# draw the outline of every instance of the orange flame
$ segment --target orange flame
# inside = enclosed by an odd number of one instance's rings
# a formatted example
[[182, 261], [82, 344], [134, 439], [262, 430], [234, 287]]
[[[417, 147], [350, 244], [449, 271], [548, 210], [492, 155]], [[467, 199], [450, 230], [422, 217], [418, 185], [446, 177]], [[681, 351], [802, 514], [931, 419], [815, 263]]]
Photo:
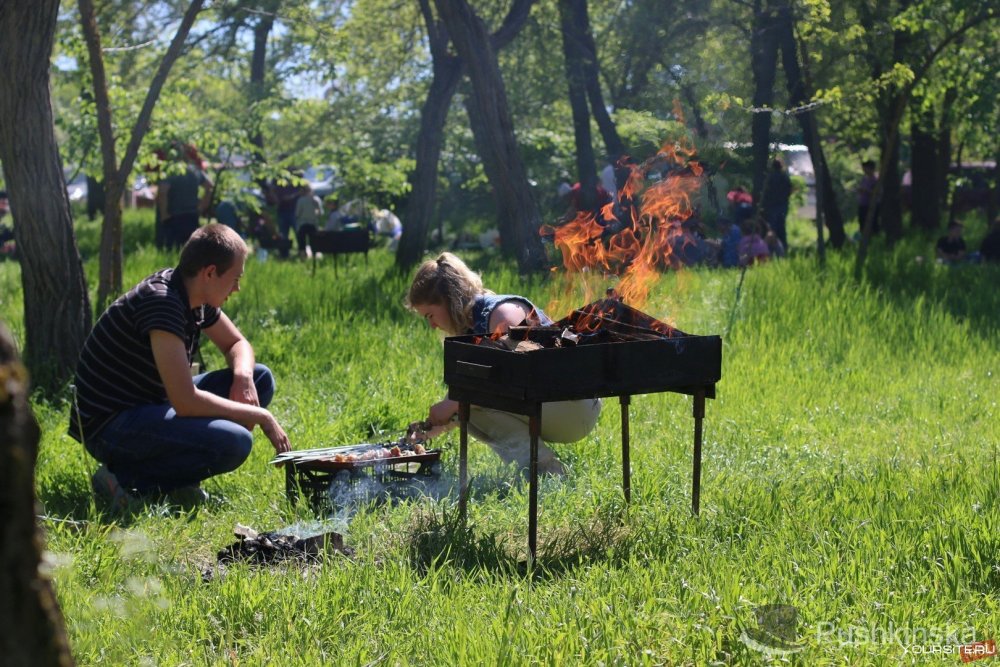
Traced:
[[[643, 305], [661, 270], [669, 268], [679, 269], [683, 265], [678, 256], [684, 245], [695, 242], [694, 236], [682, 226], [694, 213], [692, 198], [701, 187], [703, 168], [694, 158], [694, 147], [682, 142], [666, 143], [655, 156], [641, 164], [618, 164], [629, 168], [629, 174], [616, 200], [603, 207], [597, 215], [592, 211], [580, 211], [573, 220], [559, 226], [542, 226], [541, 233], [552, 238], [562, 257], [563, 266], [567, 273], [577, 275], [588, 272], [620, 276], [616, 289], [622, 299], [636, 307]], [[647, 185], [649, 174], [656, 170], [666, 175]]]

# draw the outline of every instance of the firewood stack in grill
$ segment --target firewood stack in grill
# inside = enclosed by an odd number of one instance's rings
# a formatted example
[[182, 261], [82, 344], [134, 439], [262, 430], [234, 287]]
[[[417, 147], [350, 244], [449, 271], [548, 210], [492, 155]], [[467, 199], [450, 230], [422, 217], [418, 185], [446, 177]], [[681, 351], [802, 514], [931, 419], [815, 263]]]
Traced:
[[516, 352], [529, 352], [540, 349], [573, 347], [581, 345], [683, 337], [688, 335], [673, 327], [625, 304], [616, 298], [610, 297], [592, 303], [573, 311], [570, 315], [549, 326], [512, 326], [502, 335], [494, 337], [477, 337], [478, 344]]

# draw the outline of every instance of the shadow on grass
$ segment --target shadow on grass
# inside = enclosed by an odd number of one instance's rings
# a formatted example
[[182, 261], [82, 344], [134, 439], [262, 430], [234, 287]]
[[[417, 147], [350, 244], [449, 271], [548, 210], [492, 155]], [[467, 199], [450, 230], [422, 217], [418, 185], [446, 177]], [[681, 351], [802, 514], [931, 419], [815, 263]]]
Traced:
[[51, 520], [69, 523], [95, 521], [103, 525], [131, 526], [138, 518], [152, 515], [177, 517], [186, 515], [189, 522], [196, 519], [202, 506], [218, 506], [224, 499], [213, 495], [202, 505], [186, 505], [171, 501], [166, 496], [153, 496], [133, 499], [124, 507], [116, 507], [103, 498], [95, 498], [87, 477], [67, 474], [54, 478], [38, 490], [38, 499], [42, 506], [42, 514]]
[[425, 510], [417, 515], [406, 539], [410, 560], [416, 570], [425, 574], [442, 566], [456, 568], [470, 572], [487, 572], [495, 576], [520, 577], [529, 576], [536, 580], [553, 579], [582, 565], [593, 563], [618, 564], [627, 560], [633, 545], [634, 537], [626, 521], [625, 506], [609, 505], [584, 522], [540, 531], [534, 566], [529, 568], [526, 545], [515, 544], [523, 538], [475, 526], [461, 518], [456, 507]]
[[888, 251], [872, 256], [866, 267], [867, 281], [882, 292], [890, 303], [909, 312], [917, 298], [939, 307], [956, 319], [967, 322], [974, 333], [984, 336], [995, 335], [1000, 326], [997, 314], [1000, 310], [1000, 290], [995, 289], [1000, 280], [1000, 265], [985, 263], [961, 263], [953, 265], [936, 264], [933, 255], [933, 240], [929, 239], [924, 243], [929, 250], [921, 256], [919, 252], [919, 239], [913, 239], [892, 252]]
[[44, 483], [37, 485], [38, 499], [42, 505], [43, 513], [50, 516], [81, 520], [90, 516], [93, 494], [88, 477], [66, 471], [54, 471]]

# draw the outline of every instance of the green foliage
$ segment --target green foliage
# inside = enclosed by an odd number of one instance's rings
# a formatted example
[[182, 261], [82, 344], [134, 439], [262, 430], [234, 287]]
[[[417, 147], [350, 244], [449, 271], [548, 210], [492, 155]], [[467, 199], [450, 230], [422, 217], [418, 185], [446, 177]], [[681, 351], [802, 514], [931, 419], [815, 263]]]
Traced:
[[690, 141], [689, 131], [679, 120], [658, 118], [649, 112], [638, 112], [624, 109], [616, 113], [615, 118], [616, 125], [623, 141], [636, 159], [641, 161], [653, 156], [662, 148], [664, 144], [684, 140]]
[[[617, 401], [608, 400], [595, 433], [576, 445], [554, 445], [573, 471], [565, 481], [546, 480], [540, 486], [539, 567], [531, 577], [524, 571], [527, 489], [481, 444], [470, 445], [473, 492], [468, 525], [457, 523], [453, 498], [364, 506], [350, 519], [318, 519], [283, 502], [283, 472], [268, 466], [271, 447], [258, 432], [247, 464], [205, 484], [216, 499], [191, 514], [149, 504], [127, 518], [114, 518], [93, 504], [87, 478], [95, 463], [65, 432], [68, 403], [57, 399], [32, 403], [43, 433], [36, 476], [51, 571], [79, 664], [325, 664], [329, 663], [448, 664], [759, 664], [766, 659], [739, 641], [742, 631], [755, 629], [754, 608], [776, 602], [798, 607], [801, 663], [894, 665], [909, 659], [897, 641], [848, 643], [821, 628], [972, 628], [981, 641], [1000, 627], [996, 555], [1000, 549], [1000, 442], [997, 267], [920, 264], [934, 240], [908, 239], [889, 252], [876, 245], [862, 285], [851, 281], [852, 256], [832, 253], [823, 272], [808, 253], [748, 270], [737, 302], [738, 272], [716, 269], [663, 275], [644, 310], [697, 334], [723, 334], [723, 379], [707, 409], [700, 518], [690, 517], [691, 402], [676, 394], [634, 396], [631, 407], [633, 503], [622, 505], [619, 474], [620, 430]], [[225, 308], [279, 379], [274, 410], [298, 448], [361, 442], [375, 429], [401, 429], [443, 394], [441, 340], [400, 306], [409, 278], [394, 271], [390, 254], [377, 249], [369, 260], [320, 261], [315, 277], [305, 262], [249, 261], [242, 291]], [[205, 583], [200, 575], [240, 522], [259, 529], [342, 530], [357, 554], [315, 566], [262, 569], [237, 566]], [[562, 299], [560, 280], [520, 278], [509, 264], [489, 255], [467, 255], [493, 290], [522, 292], [546, 307]], [[126, 286], [177, 259], [150, 246], [151, 217], [146, 213], [126, 216]], [[20, 276], [15, 262], [0, 262], [0, 317], [21, 330]], [[93, 285], [98, 225], [78, 222], [81, 247]], [[443, 440], [445, 471], [456, 475], [457, 447], [455, 435]], [[809, 227], [792, 220], [792, 238], [805, 238]], [[984, 228], [971, 224], [967, 239], [976, 247]], [[217, 369], [222, 357], [209, 353], [206, 362]]]
[[[345, 0], [321, 4], [300, 0], [241, 0], [209, 6], [172, 73], [156, 110], [134, 174], [158, 179], [163, 165], [150, 164], [154, 151], [178, 141], [195, 143], [212, 164], [219, 195], [254, 204], [253, 182], [278, 178], [310, 165], [334, 165], [343, 184], [342, 200], [357, 198], [404, 213], [420, 115], [431, 77], [425, 30], [417, 1]], [[861, 158], [878, 156], [887, 99], [915, 83], [913, 108], [927, 112], [939, 128], [949, 127], [953, 151], [965, 160], [995, 159], [998, 135], [996, 11], [987, 3], [967, 0], [892, 2], [804, 0], [791, 3], [804, 76], [843, 212], [853, 210], [851, 190]], [[605, 101], [631, 151], [644, 158], [668, 140], [685, 134], [696, 137], [697, 150], [734, 182], [744, 180], [742, 158], [727, 156], [723, 143], [748, 143], [754, 114], [749, 31], [754, 3], [683, 3], [672, 0], [588, 0]], [[554, 195], [557, 185], [575, 173], [572, 119], [567, 99], [557, 2], [537, 1], [523, 30], [499, 55], [520, 150], [546, 220], [562, 214]], [[183, 6], [172, 2], [139, 3], [116, 0], [100, 5], [99, 22], [109, 50], [105, 55], [112, 83], [119, 154], [164, 47], [166, 36]], [[495, 224], [496, 206], [463, 109], [468, 82], [461, 85], [444, 130], [436, 216], [445, 230], [473, 232]], [[99, 155], [85, 52], [72, 2], [62, 17], [53, 82], [61, 148], [66, 167], [98, 174]], [[783, 112], [790, 106], [781, 70], [776, 78], [771, 140], [803, 143], [798, 117]], [[255, 88], [249, 81], [253, 30], [268, 17], [275, 18], [268, 45], [265, 81]], [[475, 5], [493, 30], [510, 7], [510, 0], [493, 0]], [[973, 17], [986, 18], [958, 39], [953, 36]], [[902, 155], [906, 159], [909, 116], [904, 116]], [[594, 126], [596, 155], [603, 155], [604, 147]], [[251, 139], [261, 135], [264, 147], [259, 156]], [[698, 136], [696, 121], [702, 121], [708, 137]], [[231, 163], [254, 157], [247, 166], [236, 168]], [[929, 70], [924, 67], [930, 53], [938, 53]]]

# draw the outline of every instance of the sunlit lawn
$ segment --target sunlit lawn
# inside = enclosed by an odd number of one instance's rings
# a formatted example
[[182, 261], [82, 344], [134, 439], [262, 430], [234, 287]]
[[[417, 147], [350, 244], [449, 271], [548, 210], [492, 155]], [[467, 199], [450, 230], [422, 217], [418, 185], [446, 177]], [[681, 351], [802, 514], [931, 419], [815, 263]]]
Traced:
[[[455, 521], [454, 498], [363, 507], [349, 522], [318, 520], [304, 507], [292, 510], [283, 499], [283, 473], [266, 465], [274, 450], [259, 433], [249, 462], [236, 472], [205, 483], [214, 500], [194, 514], [151, 505], [127, 520], [113, 518], [94, 506], [87, 479], [95, 464], [66, 433], [66, 400], [35, 400], [43, 434], [37, 477], [53, 573], [76, 657], [81, 664], [233, 665], [398, 664], [751, 664], [784, 660], [796, 664], [960, 663], [956, 654], [930, 654], [928, 647], [995, 638], [1000, 634], [1000, 409], [1000, 269], [981, 266], [945, 267], [912, 259], [927, 250], [912, 241], [888, 253], [876, 244], [865, 282], [852, 281], [853, 254], [832, 254], [823, 272], [809, 253], [747, 271], [737, 303], [738, 271], [698, 270], [663, 276], [643, 309], [692, 333], [724, 335], [723, 379], [707, 409], [700, 517], [690, 516], [691, 399], [673, 394], [637, 396], [631, 404], [633, 502], [622, 502], [618, 402], [608, 400], [597, 431], [581, 444], [555, 446], [573, 470], [566, 482], [545, 481], [540, 497], [539, 566], [531, 577], [524, 572], [528, 491], [479, 443], [470, 448], [474, 487], [468, 530]], [[375, 430], [393, 431], [420, 417], [443, 393], [441, 340], [400, 306], [408, 278], [394, 273], [388, 252], [334, 266], [326, 257], [313, 277], [306, 262], [249, 261], [243, 289], [226, 308], [279, 379], [274, 409], [298, 449], [362, 442]], [[204, 583], [201, 572], [232, 539], [236, 523], [262, 529], [343, 530], [356, 556], [331, 558], [318, 567], [237, 568]], [[754, 610], [769, 603], [795, 606], [789, 655], [768, 657], [743, 641], [762, 634]], [[542, 304], [556, 303], [559, 281], [523, 280], [502, 260], [469, 254], [493, 290], [523, 292]], [[148, 220], [130, 222], [125, 276], [128, 285], [174, 260], [149, 248]], [[20, 288], [16, 265], [0, 263], [0, 315], [21, 335]], [[91, 283], [96, 275], [96, 226], [80, 230]], [[455, 436], [445, 446], [445, 473], [454, 477], [458, 456]], [[792, 238], [809, 239], [804, 223]]]

